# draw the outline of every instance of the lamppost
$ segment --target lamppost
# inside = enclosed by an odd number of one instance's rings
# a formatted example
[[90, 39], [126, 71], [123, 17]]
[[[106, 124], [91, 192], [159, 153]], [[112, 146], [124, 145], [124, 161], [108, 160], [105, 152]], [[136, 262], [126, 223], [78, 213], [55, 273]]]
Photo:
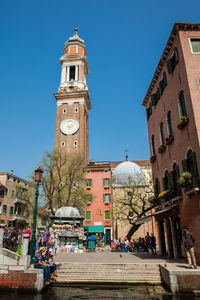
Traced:
[[42, 180], [42, 176], [43, 172], [42, 169], [38, 168], [39, 169], [35, 170], [35, 181], [37, 184], [35, 194], [35, 205], [33, 217], [33, 227], [30, 247], [30, 251], [31, 263], [32, 265], [34, 258], [35, 254], [36, 242], [36, 235], [37, 217], [37, 209], [38, 203], [39, 189], [39, 185]]

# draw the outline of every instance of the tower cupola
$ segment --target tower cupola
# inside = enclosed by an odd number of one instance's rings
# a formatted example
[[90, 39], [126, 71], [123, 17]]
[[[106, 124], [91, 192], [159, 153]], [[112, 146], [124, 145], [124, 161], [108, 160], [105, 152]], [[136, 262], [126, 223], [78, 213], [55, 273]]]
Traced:
[[61, 78], [61, 82], [59, 88], [59, 92], [69, 91], [80, 89], [84, 90], [88, 90], [86, 81], [89, 70], [87, 56], [86, 58], [87, 51], [86, 47], [84, 43], [84, 40], [79, 37], [77, 28], [75, 28], [73, 37], [70, 37], [65, 44], [64, 49], [63, 47], [64, 55], [60, 59], [62, 69]]

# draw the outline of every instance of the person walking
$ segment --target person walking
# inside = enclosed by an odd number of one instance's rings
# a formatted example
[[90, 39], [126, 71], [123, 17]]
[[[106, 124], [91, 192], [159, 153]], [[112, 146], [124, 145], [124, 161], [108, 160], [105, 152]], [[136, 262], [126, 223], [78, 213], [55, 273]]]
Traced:
[[189, 266], [188, 268], [191, 269], [194, 267], [194, 269], [197, 269], [196, 261], [194, 253], [194, 246], [195, 240], [191, 232], [190, 233], [187, 226], [184, 226], [183, 229], [183, 241], [185, 249], [187, 259]]

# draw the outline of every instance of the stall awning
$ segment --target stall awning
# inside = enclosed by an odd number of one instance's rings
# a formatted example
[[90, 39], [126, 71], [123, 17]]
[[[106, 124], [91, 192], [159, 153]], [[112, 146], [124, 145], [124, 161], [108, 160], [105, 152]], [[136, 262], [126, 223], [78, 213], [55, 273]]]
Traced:
[[88, 230], [89, 233], [93, 233], [104, 232], [104, 226], [84, 226], [84, 228]]

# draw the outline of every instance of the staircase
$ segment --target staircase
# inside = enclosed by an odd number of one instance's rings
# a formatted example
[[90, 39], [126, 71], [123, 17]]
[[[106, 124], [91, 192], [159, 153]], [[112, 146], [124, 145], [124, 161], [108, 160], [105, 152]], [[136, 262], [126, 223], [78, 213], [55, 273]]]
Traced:
[[76, 263], [63, 263], [58, 267], [57, 274], [57, 278], [56, 282], [59, 284], [64, 284], [85, 283], [83, 284], [92, 283], [104, 283], [139, 284], [148, 284], [159, 285], [161, 284], [161, 280], [159, 264], [155, 264], [133, 263], [125, 264], [121, 263], [117, 264], [104, 264], [92, 263], [88, 264], [84, 263]]

